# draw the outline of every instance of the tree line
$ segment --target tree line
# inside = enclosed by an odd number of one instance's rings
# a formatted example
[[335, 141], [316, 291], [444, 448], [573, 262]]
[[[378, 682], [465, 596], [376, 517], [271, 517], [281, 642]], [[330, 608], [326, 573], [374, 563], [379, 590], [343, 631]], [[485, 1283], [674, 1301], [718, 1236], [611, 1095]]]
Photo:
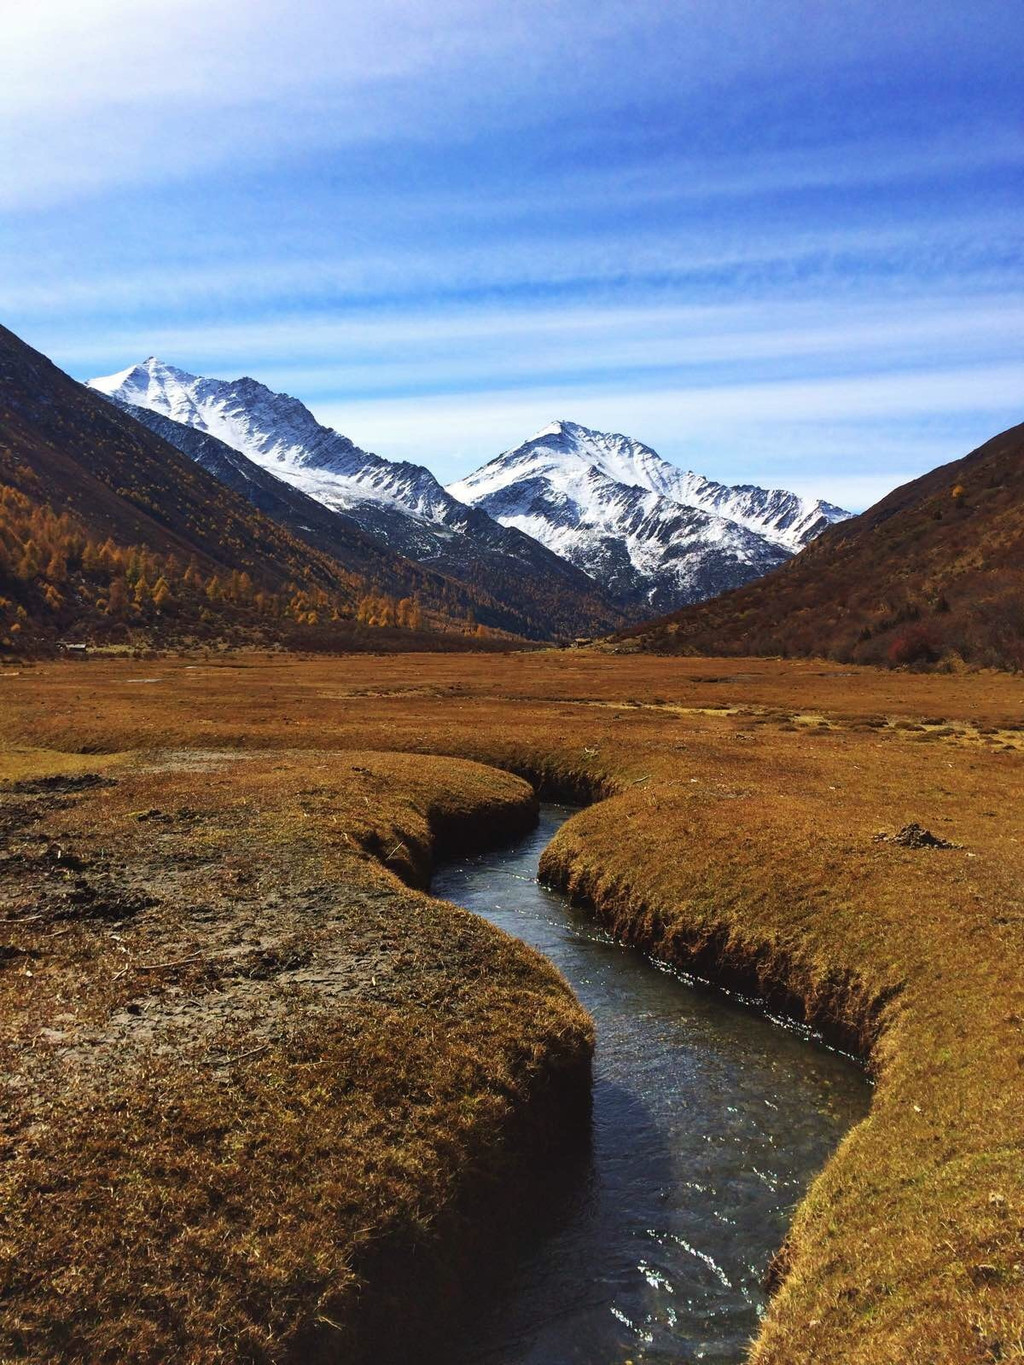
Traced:
[[350, 620], [367, 627], [391, 627], [418, 631], [443, 626], [465, 632], [482, 633], [469, 611], [462, 620], [428, 623], [418, 595], [397, 597], [364, 582], [362, 594], [347, 598], [316, 585], [293, 582], [277, 592], [255, 582], [249, 571], [204, 565], [197, 557], [158, 553], [143, 545], [124, 545], [109, 536], [101, 540], [89, 534], [73, 512], [59, 512], [10, 485], [0, 483], [0, 644], [10, 647], [34, 628], [64, 628], [82, 621], [111, 625], [152, 627], [194, 621], [210, 626], [221, 620], [270, 626], [276, 622], [313, 627]]

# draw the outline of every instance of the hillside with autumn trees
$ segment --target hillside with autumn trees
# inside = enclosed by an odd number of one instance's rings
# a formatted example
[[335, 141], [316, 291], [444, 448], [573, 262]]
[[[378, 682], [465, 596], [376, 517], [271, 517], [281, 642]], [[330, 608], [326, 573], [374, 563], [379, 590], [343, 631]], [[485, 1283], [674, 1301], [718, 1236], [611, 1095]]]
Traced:
[[861, 515], [832, 527], [786, 564], [751, 584], [620, 634], [620, 647], [662, 653], [819, 656], [849, 662], [897, 667], [976, 666], [1024, 671], [1024, 424], [1003, 432], [970, 453], [895, 490]]
[[445, 646], [505, 637], [515, 632], [515, 618], [487, 594], [394, 555], [341, 522], [327, 549], [299, 538], [133, 418], [91, 393], [6, 329], [0, 327], [0, 647], [19, 650], [59, 641], [130, 640], [143, 644], [209, 638], [358, 648], [369, 630], [374, 648], [388, 647], [383, 635], [409, 632], [409, 640], [393, 639], [389, 647], [408, 645], [422, 632], [441, 635]]
[[[394, 603], [375, 610], [369, 601], [359, 615], [376, 617], [409, 614], [397, 609], [415, 579], [418, 599], [425, 604], [437, 600], [440, 614], [465, 620], [471, 613], [484, 629], [495, 628], [532, 639], [601, 634], [625, 623], [626, 617], [592, 578], [524, 533], [501, 526], [477, 509], [465, 508], [467, 534], [436, 523], [421, 523], [409, 509], [383, 501], [362, 509], [363, 522], [342, 508], [322, 503], [211, 434], [95, 389], [135, 420], [164, 439], [299, 539], [371, 579]], [[457, 598], [452, 596], [452, 583], [459, 585]]]

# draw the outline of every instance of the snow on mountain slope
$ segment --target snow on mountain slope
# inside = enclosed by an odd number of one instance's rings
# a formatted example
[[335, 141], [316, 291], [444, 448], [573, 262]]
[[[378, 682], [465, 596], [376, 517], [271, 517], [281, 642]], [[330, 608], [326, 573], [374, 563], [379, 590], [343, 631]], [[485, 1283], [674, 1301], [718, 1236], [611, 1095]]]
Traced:
[[464, 522], [467, 510], [459, 507], [427, 469], [411, 464], [390, 462], [359, 448], [348, 438], [318, 422], [298, 399], [274, 392], [250, 377], [227, 381], [196, 376], [151, 357], [147, 361], [114, 375], [90, 380], [88, 386], [135, 406], [143, 407], [211, 435], [328, 506], [344, 511], [367, 500], [393, 503], [406, 512], [443, 525]]
[[774, 543], [796, 552], [825, 528], [851, 514], [825, 501], [805, 499], [787, 491], [746, 485], [728, 486], [673, 466], [650, 448], [630, 437], [594, 431], [572, 422], [556, 421], [520, 446], [495, 458], [465, 479], [449, 485], [448, 491], [461, 500], [479, 505], [494, 491], [524, 477], [542, 474], [557, 484], [562, 477], [571, 478], [583, 466], [596, 469], [612, 482], [643, 488], [686, 506], [699, 508], [747, 527]]
[[734, 587], [777, 566], [832, 522], [849, 515], [828, 503], [807, 501], [785, 491], [723, 485], [674, 467], [643, 444], [624, 436], [597, 432], [568, 421], [557, 421], [515, 449], [501, 455], [447, 489], [454, 497], [482, 508], [505, 525], [518, 527], [610, 586], [620, 601], [643, 598], [656, 610], [666, 610]]
[[[274, 392], [251, 377], [228, 381], [194, 375], [152, 357], [142, 364], [89, 382], [90, 387], [123, 404], [158, 414], [175, 425], [179, 433], [202, 432], [239, 452], [266, 471], [353, 522], [380, 543], [408, 558], [482, 589], [513, 613], [520, 624], [507, 626], [534, 636], [610, 629], [623, 622], [623, 613], [583, 571], [516, 528], [503, 526], [483, 510], [463, 504], [449, 494], [426, 468], [406, 462], [392, 462], [358, 448], [350, 439], [320, 424], [298, 399]], [[168, 438], [194, 457], [194, 443], [172, 431]]]
[[851, 514], [835, 505], [819, 499], [806, 499], [783, 489], [766, 489], [753, 485], [724, 485], [698, 474], [676, 470], [669, 465], [676, 477], [666, 489], [666, 495], [679, 502], [719, 514], [760, 534], [770, 541], [794, 552], [800, 550], [830, 525], [848, 518]]
[[297, 536], [329, 554], [345, 566], [385, 584], [388, 590], [408, 593], [408, 569], [413, 568], [404, 557], [390, 564], [387, 551], [376, 545], [351, 518], [315, 500], [206, 431], [183, 425], [157, 411], [130, 404], [115, 394], [105, 394], [107, 400], [178, 449]]

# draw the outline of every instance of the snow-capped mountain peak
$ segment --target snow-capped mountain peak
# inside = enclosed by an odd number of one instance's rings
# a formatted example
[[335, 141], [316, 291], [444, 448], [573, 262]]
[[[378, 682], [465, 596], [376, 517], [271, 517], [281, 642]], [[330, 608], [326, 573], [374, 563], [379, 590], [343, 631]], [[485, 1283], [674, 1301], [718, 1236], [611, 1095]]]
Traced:
[[414, 503], [446, 504], [452, 501], [433, 476], [421, 466], [395, 465], [357, 447], [349, 438], [321, 424], [297, 398], [276, 392], [247, 375], [232, 381], [197, 376], [153, 357], [115, 375], [89, 380], [90, 387], [135, 406], [143, 407], [215, 437], [263, 467], [321, 501], [339, 508], [368, 497], [406, 505], [406, 495], [415, 488]]
[[773, 568], [845, 513], [827, 504], [802, 499], [787, 491], [723, 485], [670, 464], [648, 446], [626, 435], [596, 431], [562, 418], [447, 488], [456, 498], [484, 509], [503, 524], [520, 528], [602, 581], [611, 581], [620, 595], [644, 599], [661, 610], [719, 592]]
[[449, 492], [459, 499], [483, 506], [500, 490], [509, 489], [512, 484], [542, 475], [561, 488], [568, 488], [590, 468], [617, 484], [644, 489], [686, 507], [696, 508], [734, 522], [764, 537], [770, 543], [795, 553], [828, 525], [849, 515], [844, 510], [822, 501], [802, 498], [786, 490], [762, 488], [750, 485], [728, 486], [671, 464], [642, 442], [618, 433], [602, 433], [563, 419], [552, 422], [527, 441], [491, 461], [464, 479], [449, 485]]
[[159, 401], [159, 395], [174, 388], [184, 388], [196, 381], [197, 377], [167, 364], [155, 356], [150, 356], [143, 362], [112, 375], [90, 380], [88, 385], [109, 396], [117, 394], [127, 401], [134, 399], [137, 405], [142, 406], [141, 398], [145, 395], [152, 395], [155, 401]]

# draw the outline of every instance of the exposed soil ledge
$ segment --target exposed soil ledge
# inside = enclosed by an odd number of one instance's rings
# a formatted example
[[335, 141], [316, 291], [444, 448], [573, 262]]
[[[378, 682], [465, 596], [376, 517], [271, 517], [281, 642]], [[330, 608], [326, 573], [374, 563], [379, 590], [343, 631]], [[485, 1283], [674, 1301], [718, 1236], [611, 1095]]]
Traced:
[[[568, 895], [575, 906], [589, 911], [615, 938], [718, 988], [757, 1000], [764, 1009], [808, 1028], [829, 1044], [861, 1061], [870, 1071], [889, 1008], [902, 992], [903, 983], [890, 981], [873, 989], [853, 970], [833, 968], [823, 974], [797, 951], [745, 932], [734, 922], [704, 918], [690, 923], [660, 912], [657, 906], [589, 864], [584, 848], [572, 841], [581, 825], [567, 825], [540, 857], [540, 877], [554, 889]], [[493, 761], [532, 784], [539, 799], [589, 807], [628, 794], [631, 783], [568, 766], [559, 754]]]
[[736, 926], [724, 922], [674, 923], [657, 909], [643, 903], [620, 887], [605, 884], [595, 870], [567, 861], [563, 846], [554, 844], [543, 854], [539, 873], [546, 884], [567, 895], [574, 905], [587, 911], [622, 944], [635, 947], [657, 961], [668, 964], [713, 987], [745, 997], [766, 1011], [810, 1030], [825, 1042], [859, 1060], [871, 1071], [889, 1005], [900, 997], [902, 985], [894, 985], [872, 992], [855, 972], [831, 970], [819, 975], [812, 963], [792, 950], [745, 933]]
[[531, 827], [537, 800], [525, 782], [465, 760], [365, 753], [209, 754], [191, 750], [121, 766], [115, 782], [0, 793], [5, 842], [0, 905], [9, 952], [0, 961], [4, 1122], [0, 1228], [0, 1358], [36, 1362], [404, 1362], [440, 1353], [445, 1323], [529, 1204], [540, 1153], [586, 1131], [593, 1027], [559, 974], [538, 954], [470, 914], [409, 887], [425, 884], [436, 849], [492, 844]]

